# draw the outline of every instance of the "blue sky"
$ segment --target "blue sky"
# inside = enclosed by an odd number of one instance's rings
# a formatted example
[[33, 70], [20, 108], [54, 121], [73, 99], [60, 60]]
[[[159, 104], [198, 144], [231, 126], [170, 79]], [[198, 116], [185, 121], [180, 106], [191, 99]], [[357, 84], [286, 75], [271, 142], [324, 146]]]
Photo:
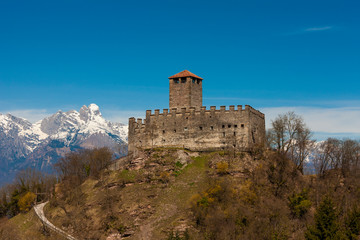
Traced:
[[129, 116], [143, 116], [146, 109], [168, 108], [168, 77], [186, 69], [204, 78], [203, 85], [204, 106], [248, 104], [266, 113], [268, 124], [277, 114], [291, 110], [302, 115], [313, 131], [336, 134], [342, 133], [360, 135], [360, 13], [360, 1], [321, 1], [296, 0], [272, 1], [259, 0], [245, 1], [189, 1], [185, 0], [145, 1], [12, 1], [0, 1], [0, 113], [9, 113], [34, 121], [60, 110], [66, 111], [94, 103], [98, 104], [104, 116], [111, 120], [125, 122]]

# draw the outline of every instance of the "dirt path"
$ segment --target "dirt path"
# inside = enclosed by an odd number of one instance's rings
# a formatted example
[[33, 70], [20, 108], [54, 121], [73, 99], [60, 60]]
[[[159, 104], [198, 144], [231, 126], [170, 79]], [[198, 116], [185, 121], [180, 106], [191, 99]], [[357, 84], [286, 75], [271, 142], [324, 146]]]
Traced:
[[34, 208], [35, 212], [42, 222], [52, 230], [58, 233], [64, 237], [69, 240], [77, 240], [77, 239], [68, 234], [59, 228], [58, 228], [51, 223], [45, 216], [43, 209], [44, 207], [48, 202], [46, 202], [34, 206]]

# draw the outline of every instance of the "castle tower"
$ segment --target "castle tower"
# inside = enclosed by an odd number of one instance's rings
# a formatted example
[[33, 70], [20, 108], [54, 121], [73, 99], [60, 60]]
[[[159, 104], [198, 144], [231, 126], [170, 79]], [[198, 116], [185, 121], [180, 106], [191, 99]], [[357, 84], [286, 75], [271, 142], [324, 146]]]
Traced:
[[169, 78], [169, 105], [170, 109], [176, 108], [180, 109], [181, 108], [187, 108], [194, 107], [199, 110], [202, 105], [202, 78], [192, 73], [187, 70], [185, 70], [170, 77]]

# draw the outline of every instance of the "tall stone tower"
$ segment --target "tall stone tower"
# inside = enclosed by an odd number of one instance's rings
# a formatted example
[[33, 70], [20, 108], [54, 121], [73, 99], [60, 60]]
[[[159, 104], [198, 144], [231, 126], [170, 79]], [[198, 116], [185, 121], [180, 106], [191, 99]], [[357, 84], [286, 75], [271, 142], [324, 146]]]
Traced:
[[169, 105], [170, 109], [176, 108], [180, 109], [181, 108], [186, 108], [195, 107], [196, 109], [200, 109], [202, 105], [202, 78], [192, 73], [187, 70], [185, 70], [170, 77], [169, 78]]

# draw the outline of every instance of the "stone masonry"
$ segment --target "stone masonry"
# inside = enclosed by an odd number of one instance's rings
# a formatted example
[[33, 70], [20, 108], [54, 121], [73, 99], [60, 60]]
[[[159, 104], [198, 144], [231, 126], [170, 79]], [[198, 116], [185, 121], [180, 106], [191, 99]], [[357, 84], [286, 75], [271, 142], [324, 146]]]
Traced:
[[128, 150], [130, 154], [136, 154], [138, 150], [156, 147], [179, 147], [197, 151], [229, 150], [242, 151], [249, 151], [257, 144], [261, 144], [265, 138], [265, 115], [246, 104], [244, 109], [242, 105], [226, 107], [222, 106], [217, 110], [215, 106], [211, 106], [209, 110], [202, 106], [202, 78], [186, 70], [170, 77], [169, 76], [170, 86], [170, 111], [164, 108], [162, 112], [158, 109], [153, 112], [147, 109], [145, 120], [141, 119], [129, 118]]
[[202, 78], [186, 70], [170, 77], [169, 78], [169, 105], [170, 109], [176, 108], [180, 109], [185, 108], [195, 107], [198, 111], [202, 105]]

